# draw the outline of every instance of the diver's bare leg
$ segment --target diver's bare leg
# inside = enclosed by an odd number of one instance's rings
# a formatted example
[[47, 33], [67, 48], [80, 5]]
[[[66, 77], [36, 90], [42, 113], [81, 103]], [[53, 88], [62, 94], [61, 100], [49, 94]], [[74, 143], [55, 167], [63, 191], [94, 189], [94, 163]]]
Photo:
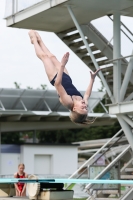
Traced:
[[[52, 61], [55, 66], [57, 69], [58, 72], [59, 70], [59, 68], [61, 64], [61, 62], [59, 62], [55, 55], [52, 54], [45, 45], [42, 40], [39, 34], [37, 34], [39, 33], [35, 31], [36, 36], [39, 44], [41, 48], [44, 52], [45, 53], [47, 54]], [[64, 72], [68, 74], [69, 76], [69, 74], [66, 68], [64, 68]], [[66, 55], [67, 57], [67, 59], [69, 59], [69, 55], [67, 52], [67, 55], [65, 53], [64, 57]], [[62, 61], [64, 58], [63, 56]]]
[[43, 51], [42, 50], [39, 44], [38, 43], [37, 38], [34, 32], [35, 31], [30, 31], [29, 34], [31, 41], [31, 42], [34, 46], [37, 57], [42, 60], [43, 63], [45, 68], [46, 73], [48, 77], [48, 78], [50, 82], [57, 73], [57, 70], [55, 66], [51, 60], [51, 58]]

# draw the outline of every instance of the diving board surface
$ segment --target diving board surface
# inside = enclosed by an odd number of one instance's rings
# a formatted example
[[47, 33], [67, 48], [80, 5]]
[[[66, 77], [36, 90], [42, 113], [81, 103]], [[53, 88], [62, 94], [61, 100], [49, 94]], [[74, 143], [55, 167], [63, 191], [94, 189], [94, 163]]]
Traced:
[[99, 180], [91, 179], [31, 179], [33, 180], [25, 179], [12, 179], [2, 178], [4, 179], [0, 179], [0, 183], [19, 183], [17, 182], [26, 183], [72, 183], [81, 184], [85, 183], [90, 184], [88, 183], [95, 184], [133, 184], [133, 180], [111, 180], [97, 179]]

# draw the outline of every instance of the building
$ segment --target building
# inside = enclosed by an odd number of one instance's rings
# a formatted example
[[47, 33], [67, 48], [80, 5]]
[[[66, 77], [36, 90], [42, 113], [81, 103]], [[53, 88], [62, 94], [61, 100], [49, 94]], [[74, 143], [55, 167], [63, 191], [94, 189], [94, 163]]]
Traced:
[[25, 171], [29, 174], [39, 174], [44, 176], [48, 175], [67, 176], [73, 173], [77, 168], [78, 158], [77, 149], [78, 145], [59, 145], [30, 144], [24, 144], [20, 145], [2, 145], [1, 152], [0, 175], [11, 175], [11, 176], [17, 171], [17, 167], [19, 163], [24, 163], [26, 167]]

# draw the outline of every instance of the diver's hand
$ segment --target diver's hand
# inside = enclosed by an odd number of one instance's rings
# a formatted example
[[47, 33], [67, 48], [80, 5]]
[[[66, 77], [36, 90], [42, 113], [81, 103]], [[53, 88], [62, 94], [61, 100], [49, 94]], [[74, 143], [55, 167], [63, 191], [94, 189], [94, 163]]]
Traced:
[[96, 76], [101, 69], [96, 70], [98, 71], [92, 72], [90, 70], [91, 78], [91, 79], [95, 79]]
[[67, 64], [69, 57], [69, 52], [68, 52], [65, 54], [64, 55], [61, 61], [61, 66], [64, 67], [65, 67], [66, 63]]

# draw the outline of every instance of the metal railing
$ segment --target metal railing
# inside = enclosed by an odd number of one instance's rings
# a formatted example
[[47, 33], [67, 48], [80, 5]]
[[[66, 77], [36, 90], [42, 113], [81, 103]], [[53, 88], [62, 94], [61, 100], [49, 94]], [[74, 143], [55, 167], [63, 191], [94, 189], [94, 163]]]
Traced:
[[[117, 143], [123, 136], [123, 134], [116, 140], [115, 140], [113, 144], [111, 143], [115, 138], [121, 134], [123, 130], [122, 129], [119, 131], [110, 139], [92, 156], [77, 170], [69, 177], [69, 179], [73, 178], [77, 178], [77, 179], [79, 178], [87, 171], [88, 167], [89, 166], [93, 164], [110, 149], [113, 145]], [[102, 152], [100, 156], [100, 157], [96, 158], [96, 156], [101, 152]], [[72, 184], [69, 184], [65, 189], [69, 188]], [[107, 168], [108, 170], [111, 168], [108, 168], [108, 166], [105, 168], [107, 173]], [[80, 174], [78, 173], [82, 170], [83, 170]], [[110, 145], [108, 148], [107, 146], [110, 144]], [[102, 151], [105, 150], [104, 152]], [[119, 159], [119, 154], [118, 157]], [[110, 164], [108, 165], [110, 166]]]
[[[111, 149], [114, 145], [116, 146], [120, 141], [124, 135], [124, 133], [122, 133], [122, 129], [118, 132], [102, 146], [96, 153], [81, 166], [77, 171], [72, 174], [69, 178], [73, 178], [73, 177], [78, 179], [80, 177], [87, 171], [90, 166], [95, 164], [98, 159], [104, 155], [106, 156], [107, 151]], [[100, 178], [108, 172], [112, 167], [116, 165], [119, 161], [130, 149], [131, 148], [130, 145], [127, 145], [116, 157], [97, 175], [94, 179], [98, 179]], [[90, 195], [88, 199], [93, 198], [93, 188], [92, 188], [94, 184], [87, 184], [85, 188], [86, 192]], [[69, 188], [72, 184], [69, 184], [65, 189]], [[81, 169], [85, 169], [79, 174], [78, 174]], [[100, 157], [95, 157], [100, 153], [101, 151]], [[119, 194], [121, 194], [121, 191], [119, 186]], [[114, 144], [113, 141], [117, 137], [117, 139], [117, 140], [114, 141]], [[118, 172], [119, 175], [117, 176], [120, 176], [120, 173]], [[77, 174], [79, 175], [76, 177], [75, 177]], [[119, 136], [117, 135], [121, 135], [118, 137], [117, 136]], [[104, 147], [108, 146], [107, 147], [107, 148]]]
[[[125, 24], [121, 21], [121, 25], [125, 28], [130, 35], [133, 36], [133, 34]], [[121, 30], [126, 37], [133, 43], [133, 39], [131, 39], [131, 38], [121, 27]], [[112, 16], [108, 16], [111, 21], [112, 21], [114, 20], [110, 17]]]
[[15, 14], [23, 10], [35, 5], [44, 1], [47, 1], [45, 0], [31, 0], [33, 1], [29, 0], [6, 0], [6, 4], [4, 5], [6, 5], [5, 12], [5, 17], [13, 16]]
[[109, 145], [113, 140], [114, 139], [121, 133], [122, 133], [122, 128], [121, 130], [117, 132], [114, 136], [103, 145], [94, 155], [90, 158], [77, 170], [69, 177], [69, 179], [73, 178], [84, 168], [93, 163], [93, 159], [95, 159], [98, 154], [105, 149], [105, 147]]

